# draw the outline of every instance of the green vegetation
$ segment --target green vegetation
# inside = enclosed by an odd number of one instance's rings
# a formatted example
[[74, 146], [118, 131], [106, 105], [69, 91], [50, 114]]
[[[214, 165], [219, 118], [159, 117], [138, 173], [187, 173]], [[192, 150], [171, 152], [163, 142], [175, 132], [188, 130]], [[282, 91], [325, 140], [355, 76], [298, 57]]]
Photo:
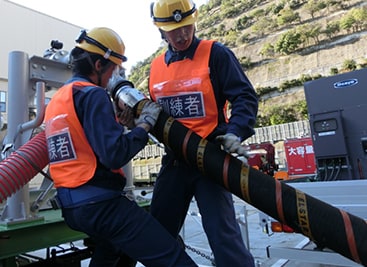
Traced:
[[304, 120], [308, 118], [306, 100], [302, 100], [290, 105], [279, 105], [265, 106], [260, 104], [260, 108], [262, 109], [262, 113], [258, 115], [257, 120], [256, 127], [261, 127], [286, 123], [300, 120]]

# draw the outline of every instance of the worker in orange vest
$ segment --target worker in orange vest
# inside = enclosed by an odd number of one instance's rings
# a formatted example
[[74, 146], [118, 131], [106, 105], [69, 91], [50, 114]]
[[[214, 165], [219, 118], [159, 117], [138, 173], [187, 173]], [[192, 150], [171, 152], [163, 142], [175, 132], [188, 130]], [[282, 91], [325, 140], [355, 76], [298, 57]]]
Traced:
[[[195, 24], [197, 20], [198, 10], [192, 0], [156, 0], [151, 6], [151, 15], [154, 23], [158, 28], [162, 37], [168, 44], [168, 49], [152, 61], [149, 79], [149, 91], [152, 99], [161, 105], [163, 110], [194, 132], [209, 141], [223, 147], [225, 151], [243, 156], [247, 153], [240, 143], [255, 133], [254, 128], [258, 105], [257, 96], [251, 84], [234, 55], [227, 47], [213, 40], [201, 40], [195, 36]], [[162, 160], [162, 167], [156, 180], [151, 206], [151, 212], [169, 231], [173, 236], [177, 237], [185, 219], [191, 200], [195, 196], [201, 216], [204, 228], [214, 255], [215, 265], [219, 267], [250, 267], [255, 265], [253, 257], [245, 245], [237, 222], [231, 193], [203, 175], [195, 168], [183, 161], [176, 158], [170, 149], [166, 147], [166, 154]], [[231, 118], [227, 118], [225, 108], [228, 101], [231, 105]]]
[[[145, 104], [139, 117], [133, 120], [135, 127], [126, 133], [124, 127], [118, 123], [110, 96], [105, 89], [114, 73], [119, 70], [121, 63], [127, 60], [124, 54], [125, 47], [119, 35], [109, 28], [100, 27], [88, 31], [82, 31], [75, 48], [71, 52], [73, 71], [73, 77], [58, 90], [47, 106], [45, 117], [46, 133], [50, 162], [50, 172], [55, 185], [65, 221], [72, 229], [86, 233], [93, 239], [95, 246], [90, 265], [101, 267], [116, 266], [121, 256], [126, 254], [134, 260], [142, 263], [146, 266], [157, 267], [197, 266], [185, 252], [177, 241], [148, 213], [127, 197], [123, 191], [126, 179], [120, 169], [126, 164], [148, 143], [148, 133], [155, 124], [161, 109], [159, 105], [151, 102]], [[134, 261], [128, 266], [135, 266]]]

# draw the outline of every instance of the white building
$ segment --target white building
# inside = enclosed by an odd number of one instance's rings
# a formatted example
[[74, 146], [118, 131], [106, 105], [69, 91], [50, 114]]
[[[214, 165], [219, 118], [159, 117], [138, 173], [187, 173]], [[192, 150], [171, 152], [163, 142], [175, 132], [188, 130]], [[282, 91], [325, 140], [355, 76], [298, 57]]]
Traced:
[[[20, 5], [7, 0], [0, 0], [0, 34], [1, 38], [0, 47], [0, 110], [2, 118], [6, 120], [7, 116], [7, 102], [9, 53], [16, 51], [21, 51], [27, 53], [30, 58], [35, 55], [42, 57], [44, 53], [51, 45], [51, 40], [58, 40], [63, 43], [63, 49], [69, 51], [75, 46], [75, 40], [79, 33], [82, 27], [61, 20]], [[45, 4], [54, 4], [50, 2], [45, 2]], [[49, 97], [46, 93], [46, 98]]]

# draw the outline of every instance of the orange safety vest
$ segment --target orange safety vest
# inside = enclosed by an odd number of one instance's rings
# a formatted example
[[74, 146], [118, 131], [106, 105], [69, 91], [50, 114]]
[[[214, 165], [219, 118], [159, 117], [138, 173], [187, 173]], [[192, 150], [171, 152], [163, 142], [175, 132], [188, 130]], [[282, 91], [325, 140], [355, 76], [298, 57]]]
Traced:
[[195, 132], [203, 138], [205, 138], [214, 130], [218, 123], [218, 111], [215, 97], [209, 74], [210, 74], [209, 65], [209, 59], [212, 45], [214, 41], [210, 40], [201, 40], [195, 52], [193, 59], [186, 59], [168, 64], [167, 66], [164, 59], [164, 54], [154, 59], [151, 65], [149, 84], [149, 89], [152, 99], [160, 104], [167, 113]]
[[55, 94], [47, 106], [45, 116], [45, 122], [46, 126], [45, 130], [48, 146], [50, 165], [50, 173], [56, 187], [74, 188], [83, 184], [90, 180], [94, 175], [97, 165], [97, 160], [93, 151], [87, 140], [83, 129], [75, 111], [73, 97], [73, 86], [81, 87], [96, 86], [88, 82], [79, 81], [65, 85], [60, 89]]

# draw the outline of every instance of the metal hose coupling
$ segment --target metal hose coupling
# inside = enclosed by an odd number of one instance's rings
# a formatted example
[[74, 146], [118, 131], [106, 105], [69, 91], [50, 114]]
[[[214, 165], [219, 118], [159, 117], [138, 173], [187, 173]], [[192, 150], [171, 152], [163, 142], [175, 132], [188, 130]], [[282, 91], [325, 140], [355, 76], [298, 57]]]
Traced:
[[[120, 75], [117, 74], [112, 77], [108, 83], [107, 90], [110, 94], [112, 98], [120, 109], [123, 110], [127, 107], [132, 109], [134, 116], [137, 117], [140, 115], [143, 108], [146, 103], [150, 100], [140, 91], [134, 87], [133, 83], [125, 79]], [[159, 142], [155, 136], [150, 133], [148, 133], [150, 139], [161, 148], [165, 147]]]
[[122, 77], [117, 77], [115, 76], [109, 83], [108, 87], [107, 85], [107, 90], [109, 91], [112, 98], [120, 109], [124, 109], [126, 104], [130, 108], [134, 109], [137, 104], [141, 101], [145, 99], [148, 99], [144, 94], [134, 87], [133, 83], [127, 80]]

